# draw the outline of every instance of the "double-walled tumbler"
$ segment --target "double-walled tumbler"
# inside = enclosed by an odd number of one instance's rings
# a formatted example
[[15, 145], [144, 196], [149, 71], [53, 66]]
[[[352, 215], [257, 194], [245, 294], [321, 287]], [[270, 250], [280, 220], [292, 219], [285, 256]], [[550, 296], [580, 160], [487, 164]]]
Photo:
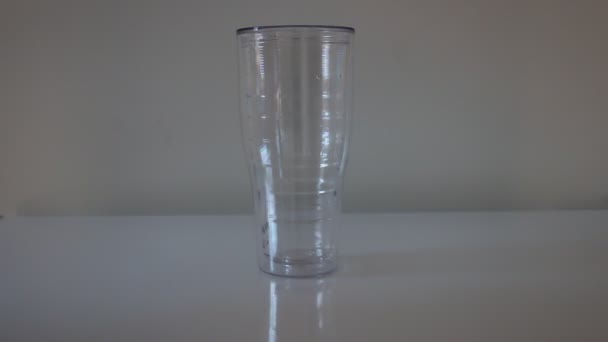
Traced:
[[348, 148], [352, 113], [352, 44], [355, 30], [346, 26], [280, 26], [252, 27], [237, 30], [239, 60], [240, 100], [242, 135], [253, 189], [257, 236], [258, 264], [267, 273], [286, 276], [315, 276], [333, 271], [337, 266], [336, 230], [340, 223], [342, 183]]

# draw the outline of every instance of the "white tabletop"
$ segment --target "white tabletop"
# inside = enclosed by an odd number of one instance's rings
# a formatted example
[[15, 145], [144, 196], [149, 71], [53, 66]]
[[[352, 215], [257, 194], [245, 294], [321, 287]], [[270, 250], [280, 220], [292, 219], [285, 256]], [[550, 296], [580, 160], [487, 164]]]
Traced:
[[49, 218], [0, 219], [0, 341], [89, 341], [214, 341], [367, 341], [608, 341], [608, 211], [571, 212], [474, 213], [347, 215], [341, 237], [341, 267], [338, 272], [320, 279], [292, 279], [269, 276], [256, 269], [252, 219], [242, 216], [172, 217]]

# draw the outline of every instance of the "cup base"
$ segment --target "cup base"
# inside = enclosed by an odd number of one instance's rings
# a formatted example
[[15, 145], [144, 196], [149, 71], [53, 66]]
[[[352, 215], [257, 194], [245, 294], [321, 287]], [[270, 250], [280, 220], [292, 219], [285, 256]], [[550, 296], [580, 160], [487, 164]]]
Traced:
[[259, 262], [259, 266], [262, 271], [269, 274], [288, 277], [315, 277], [329, 274], [337, 269], [337, 264], [335, 255], [327, 256], [313, 256], [309, 255], [305, 257], [300, 256], [295, 258], [293, 254], [290, 254], [286, 256], [279, 256], [271, 257], [267, 255], [264, 255]]

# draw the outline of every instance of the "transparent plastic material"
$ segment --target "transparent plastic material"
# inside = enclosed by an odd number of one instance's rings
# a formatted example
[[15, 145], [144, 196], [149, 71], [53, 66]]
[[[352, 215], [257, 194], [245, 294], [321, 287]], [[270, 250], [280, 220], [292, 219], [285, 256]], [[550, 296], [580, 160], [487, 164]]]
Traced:
[[242, 134], [254, 196], [259, 266], [264, 272], [287, 276], [313, 276], [331, 272], [337, 267], [336, 230], [340, 223], [342, 180], [346, 161], [350, 131], [352, 110], [352, 45], [354, 30], [350, 28], [330, 26], [277, 26], [245, 28], [237, 31], [239, 60], [240, 102]]

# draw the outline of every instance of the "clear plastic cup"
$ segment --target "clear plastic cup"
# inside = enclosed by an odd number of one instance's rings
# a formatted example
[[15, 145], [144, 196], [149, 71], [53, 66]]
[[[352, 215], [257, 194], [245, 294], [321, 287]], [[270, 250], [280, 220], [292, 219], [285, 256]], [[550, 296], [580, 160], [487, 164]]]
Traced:
[[239, 60], [240, 102], [242, 134], [254, 194], [259, 266], [264, 272], [286, 276], [315, 276], [333, 271], [337, 266], [336, 231], [340, 221], [342, 186], [350, 133], [352, 110], [352, 45], [354, 34], [353, 28], [330, 26], [267, 26], [246, 28], [237, 30]]

